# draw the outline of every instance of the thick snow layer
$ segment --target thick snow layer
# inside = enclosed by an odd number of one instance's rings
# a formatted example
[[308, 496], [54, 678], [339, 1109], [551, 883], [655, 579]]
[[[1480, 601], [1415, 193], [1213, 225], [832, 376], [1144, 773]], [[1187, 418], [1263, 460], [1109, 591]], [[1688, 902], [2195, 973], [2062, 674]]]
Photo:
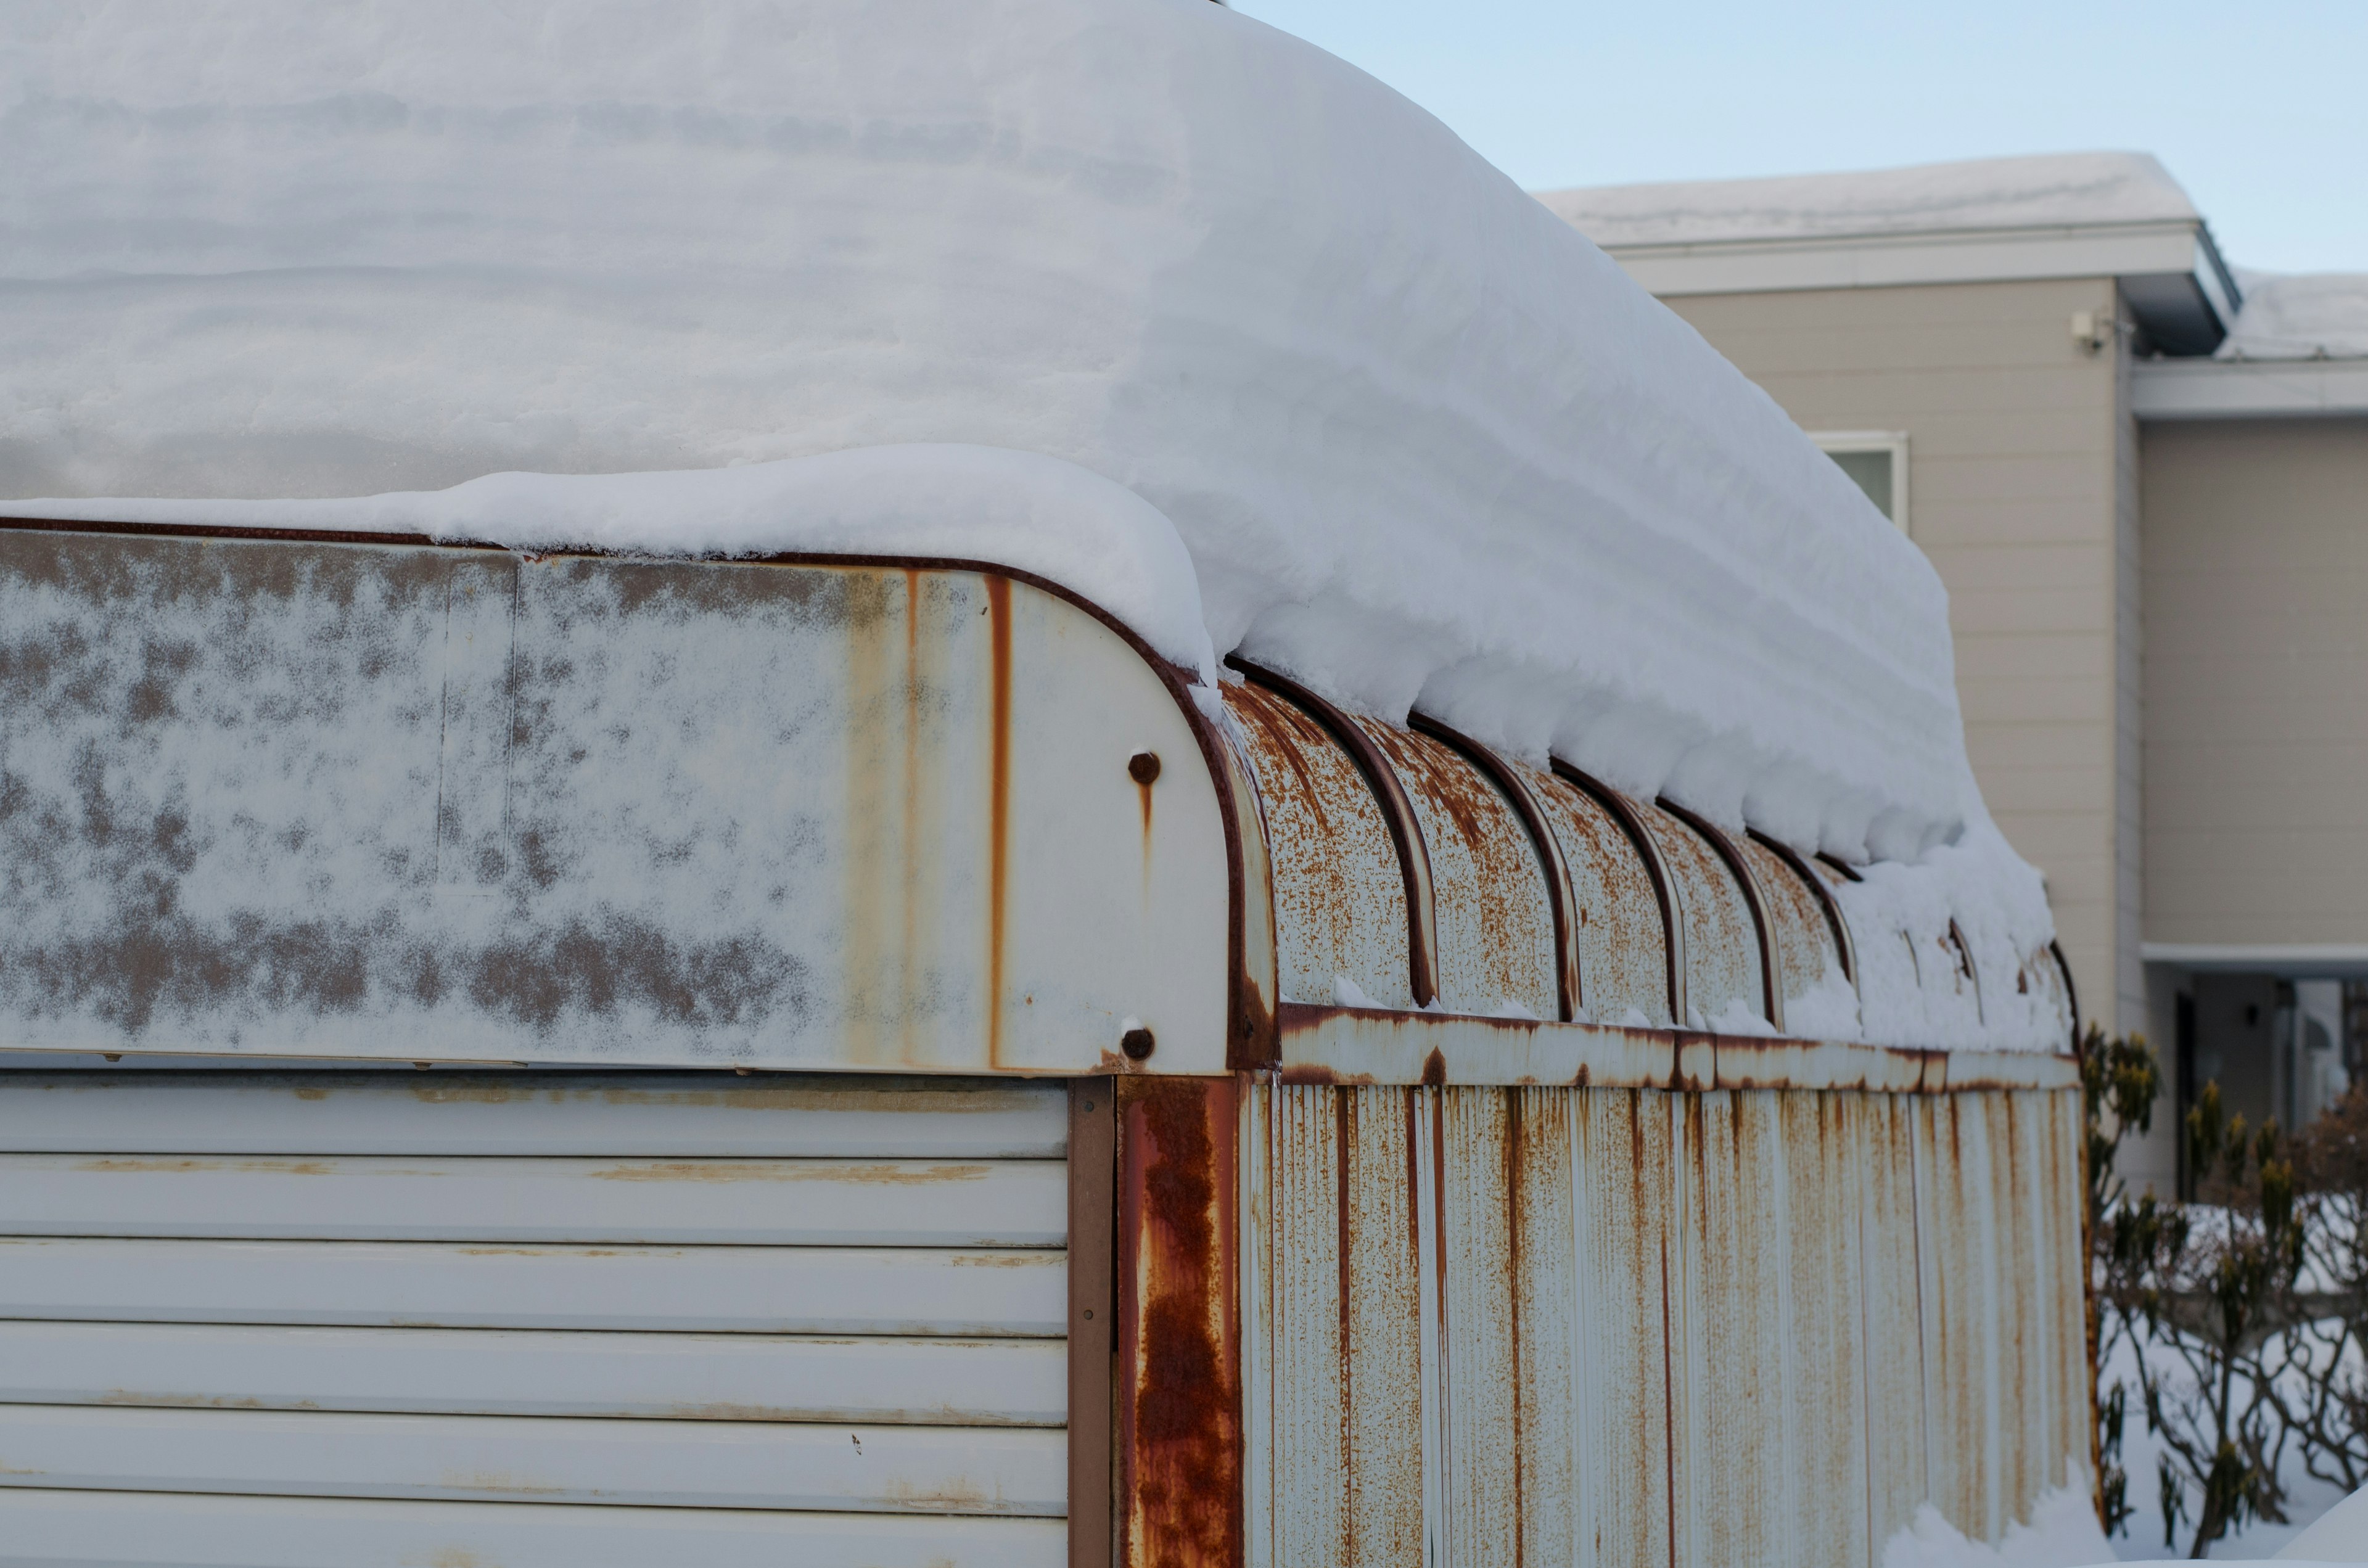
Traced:
[[[2029, 953], [2051, 930], [2036, 880], [1989, 829], [1964, 755], [1942, 589], [1929, 564], [1766, 397], [1598, 250], [1409, 102], [1322, 51], [1203, 0], [413, 0], [322, 6], [296, 0], [103, 0], [0, 8], [0, 488], [17, 515], [166, 516], [169, 502], [222, 502], [206, 516], [660, 551], [919, 551], [1004, 560], [1087, 593], [1183, 664], [1237, 649], [1359, 710], [1398, 720], [1413, 706], [1532, 760], [1551, 750], [1616, 785], [1849, 858], [1925, 862], [1867, 887], [1886, 904], [1997, 909], [1998, 950]], [[1935, 212], [2109, 199], [2151, 213], [2166, 200], [2150, 161], [2113, 158], [1930, 181]], [[1866, 1039], [1912, 1011], [1869, 1001]], [[2059, 1045], [1998, 1024], [1987, 1043]]]
[[499, 7], [447, 0], [320, 6], [282, 0], [125, 0], [0, 15], [0, 494], [300, 497], [438, 488], [491, 472], [694, 469], [887, 444], [955, 442], [1046, 453], [1105, 475], [1168, 516], [1196, 563], [1210, 633], [1365, 710], [1399, 716], [1413, 703], [1533, 757], [1550, 745], [1612, 780], [1849, 855], [1909, 856], [1958, 830], [1969, 809], [1941, 589], [1927, 565], [1761, 393], [1598, 253], [1413, 105], [1337, 59], [1204, 0], [545, 0]]
[[2199, 215], [2173, 176], [2149, 153], [2104, 152], [1957, 162], [1878, 170], [1734, 180], [1682, 182], [1577, 188], [1539, 194], [1548, 208], [1605, 247], [1896, 234], [2079, 224], [2194, 221]]
[[2037, 1500], [2030, 1522], [2010, 1524], [2002, 1540], [1994, 1546], [1968, 1540], [1929, 1504], [1920, 1508], [1911, 1525], [1896, 1533], [1883, 1548], [1882, 1568], [2082, 1568], [2112, 1562], [2113, 1553], [2098, 1521], [2085, 1479], [2080, 1483], [2055, 1488]]
[[2223, 359], [2302, 359], [2368, 357], [2368, 274], [2279, 275], [2239, 270], [2237, 277], [2243, 301], [2229, 334], [2216, 353]]
[[1032, 573], [1080, 594], [1124, 622], [1157, 652], [1213, 685], [1217, 676], [1190, 560], [1168, 520], [1133, 492], [1073, 464], [1041, 455], [953, 444], [848, 449], [803, 459], [683, 472], [583, 475], [496, 473], [443, 491], [343, 499], [244, 501], [128, 498], [48, 501], [35, 507], [0, 502], [0, 511], [59, 518], [423, 534], [440, 540], [495, 543], [527, 551], [571, 547], [718, 556], [762, 553], [882, 554], [978, 560]]

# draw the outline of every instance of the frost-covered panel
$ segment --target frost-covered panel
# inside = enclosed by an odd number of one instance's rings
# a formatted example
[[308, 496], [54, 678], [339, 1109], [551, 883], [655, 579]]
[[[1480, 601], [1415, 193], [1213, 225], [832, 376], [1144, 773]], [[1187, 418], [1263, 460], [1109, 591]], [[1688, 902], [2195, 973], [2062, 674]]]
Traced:
[[[1159, 1065], [1223, 1062], [1227, 869], [1213, 787], [1185, 717], [1150, 668], [1101, 624], [1052, 596], [974, 574], [538, 557], [413, 547], [0, 532], [0, 1028], [9, 1047], [259, 1052], [404, 1058], [1071, 1069], [1110, 1060], [1129, 1018], [1166, 1041]], [[1169, 759], [1156, 789], [1129, 778], [1129, 755], [1148, 748]]]

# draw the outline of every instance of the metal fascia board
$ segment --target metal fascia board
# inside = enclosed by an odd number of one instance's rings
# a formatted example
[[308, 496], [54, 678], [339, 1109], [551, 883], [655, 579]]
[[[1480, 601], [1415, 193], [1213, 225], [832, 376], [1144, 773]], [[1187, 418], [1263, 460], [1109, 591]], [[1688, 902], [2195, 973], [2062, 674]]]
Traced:
[[1656, 295], [1779, 291], [1915, 284], [2023, 280], [2187, 271], [2197, 264], [2196, 221], [2125, 225], [2062, 227], [1616, 247], [1607, 250], [1636, 281]]
[[2133, 366], [2131, 399], [2133, 414], [2143, 421], [2158, 421], [2310, 416], [2368, 416], [2368, 358], [2323, 359], [2189, 360], [2140, 361]]

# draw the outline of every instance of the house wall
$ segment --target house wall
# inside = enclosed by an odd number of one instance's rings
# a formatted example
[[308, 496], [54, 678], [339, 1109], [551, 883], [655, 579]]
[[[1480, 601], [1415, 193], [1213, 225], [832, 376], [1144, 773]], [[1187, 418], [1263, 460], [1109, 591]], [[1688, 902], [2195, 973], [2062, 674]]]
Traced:
[[2130, 610], [2139, 597], [2135, 430], [2119, 353], [2087, 353], [2070, 334], [2074, 312], [2116, 311], [2113, 282], [2100, 278], [1682, 297], [1666, 301], [1809, 430], [1905, 430], [1909, 436], [1908, 528], [1948, 586], [1969, 751], [1989, 809], [2016, 848], [2046, 874], [2062, 944], [2076, 977], [2083, 1015], [2111, 1029], [2144, 1027], [2146, 985], [2138, 951], [2139, 626]]
[[2368, 420], [2156, 423], [2144, 429], [2146, 683], [2146, 937], [2156, 942], [2245, 945], [2368, 945]]

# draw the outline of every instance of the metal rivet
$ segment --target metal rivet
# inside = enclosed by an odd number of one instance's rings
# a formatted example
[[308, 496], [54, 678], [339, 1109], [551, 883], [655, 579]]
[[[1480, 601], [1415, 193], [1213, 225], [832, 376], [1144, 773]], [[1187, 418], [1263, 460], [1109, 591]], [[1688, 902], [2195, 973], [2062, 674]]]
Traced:
[[1129, 760], [1128, 770], [1132, 778], [1140, 785], [1149, 786], [1159, 777], [1162, 763], [1155, 752], [1144, 751], [1134, 754]]
[[1091, 1112], [1095, 1108], [1094, 1103], [1090, 1100], [1087, 1100], [1083, 1102], [1083, 1111]]
[[1129, 1058], [1137, 1061], [1148, 1059], [1156, 1048], [1152, 1030], [1139, 1027], [1126, 1031], [1121, 1039], [1121, 1049]]
[[1093, 1319], [1094, 1315], [1092, 1309], [1086, 1309], [1083, 1313], [1084, 1318], [1089, 1321]]

